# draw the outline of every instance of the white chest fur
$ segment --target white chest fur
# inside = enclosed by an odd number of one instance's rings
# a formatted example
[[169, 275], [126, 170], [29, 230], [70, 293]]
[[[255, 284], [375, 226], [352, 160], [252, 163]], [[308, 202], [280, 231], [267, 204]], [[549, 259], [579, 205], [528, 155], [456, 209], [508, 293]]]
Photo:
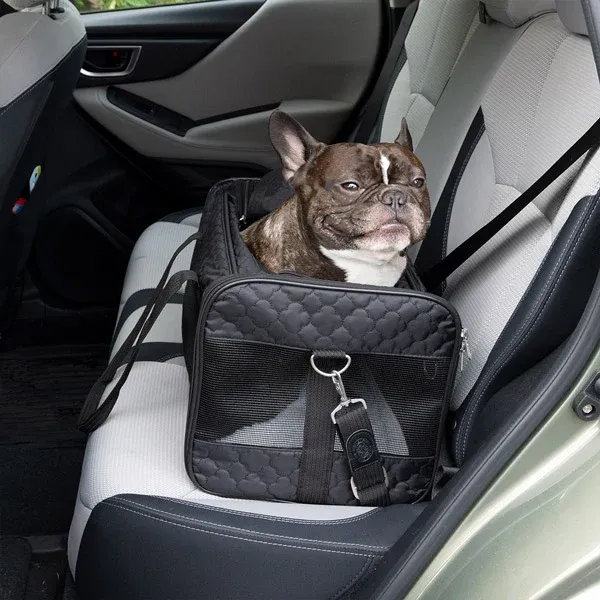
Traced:
[[405, 269], [407, 260], [405, 256], [401, 256], [398, 252], [392, 253], [371, 253], [359, 250], [331, 250], [321, 247], [321, 252], [332, 261], [335, 265], [346, 273], [346, 281], [354, 283], [384, 286], [394, 286], [397, 282]]

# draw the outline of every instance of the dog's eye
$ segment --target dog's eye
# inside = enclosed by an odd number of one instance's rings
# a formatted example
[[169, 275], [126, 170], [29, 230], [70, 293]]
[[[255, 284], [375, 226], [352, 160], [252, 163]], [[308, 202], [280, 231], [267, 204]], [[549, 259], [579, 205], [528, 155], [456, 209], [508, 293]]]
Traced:
[[344, 182], [340, 184], [342, 188], [348, 191], [355, 191], [359, 190], [359, 184], [355, 182], [351, 181], [347, 182]]
[[417, 178], [412, 181], [412, 186], [417, 188], [421, 188], [424, 184], [424, 182], [425, 182], [423, 178]]

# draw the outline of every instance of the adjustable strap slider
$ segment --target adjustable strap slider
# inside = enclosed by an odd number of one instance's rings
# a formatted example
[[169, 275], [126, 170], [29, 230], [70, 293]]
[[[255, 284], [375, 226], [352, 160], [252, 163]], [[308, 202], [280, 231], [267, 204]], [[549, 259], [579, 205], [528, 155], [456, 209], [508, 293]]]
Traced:
[[346, 408], [352, 404], [358, 403], [362, 404], [366, 412], [367, 408], [366, 402], [360, 398], [350, 399], [346, 398], [345, 400], [341, 400], [339, 404], [334, 409], [331, 413], [331, 418], [333, 423], [336, 424], [336, 417], [337, 413]]
[[[357, 488], [354, 477], [353, 475], [350, 480], [350, 484], [352, 492], [355, 498], [360, 502], [361, 498], [359, 495], [359, 491]], [[387, 472], [383, 466], [381, 467], [383, 474], [383, 483], [387, 491], [389, 487], [389, 481], [388, 477]], [[381, 484], [379, 481], [378, 483], [379, 487]]]
[[350, 404], [339, 411], [337, 415], [336, 424], [351, 474], [350, 485], [354, 496], [362, 505], [376, 505], [383, 506], [389, 504], [388, 488], [389, 484], [387, 473], [384, 468], [364, 402], [364, 401]]

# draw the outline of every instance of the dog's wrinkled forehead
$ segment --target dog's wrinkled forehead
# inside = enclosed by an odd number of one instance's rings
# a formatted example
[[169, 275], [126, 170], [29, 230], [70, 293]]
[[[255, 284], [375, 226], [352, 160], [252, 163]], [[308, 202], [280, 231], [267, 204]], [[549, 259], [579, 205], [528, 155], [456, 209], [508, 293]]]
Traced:
[[348, 143], [327, 145], [318, 141], [295, 119], [282, 111], [274, 111], [270, 117], [269, 130], [271, 141], [281, 160], [283, 177], [294, 185], [305, 183], [309, 177], [313, 186], [317, 181], [324, 185], [335, 178], [340, 182], [340, 177], [361, 178], [360, 183], [364, 186], [371, 186], [379, 177], [384, 184], [405, 183], [402, 178], [411, 177], [424, 178], [424, 171], [420, 162], [413, 153], [413, 145], [406, 118], [402, 119], [401, 130], [393, 143], [364, 144]]
[[417, 157], [409, 150], [396, 144], [381, 144], [369, 145], [344, 143], [327, 146], [315, 159], [310, 172], [318, 175], [321, 185], [325, 186], [348, 180], [355, 180], [362, 185], [402, 183], [424, 173], [423, 166]]

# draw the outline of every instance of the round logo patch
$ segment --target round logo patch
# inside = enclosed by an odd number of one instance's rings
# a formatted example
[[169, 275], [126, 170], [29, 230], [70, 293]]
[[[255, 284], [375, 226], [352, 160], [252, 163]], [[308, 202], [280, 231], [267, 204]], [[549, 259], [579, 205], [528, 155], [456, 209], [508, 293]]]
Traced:
[[375, 443], [370, 433], [365, 431], [355, 434], [349, 445], [350, 452], [352, 456], [357, 463], [362, 464], [369, 462], [373, 458], [375, 451]]

